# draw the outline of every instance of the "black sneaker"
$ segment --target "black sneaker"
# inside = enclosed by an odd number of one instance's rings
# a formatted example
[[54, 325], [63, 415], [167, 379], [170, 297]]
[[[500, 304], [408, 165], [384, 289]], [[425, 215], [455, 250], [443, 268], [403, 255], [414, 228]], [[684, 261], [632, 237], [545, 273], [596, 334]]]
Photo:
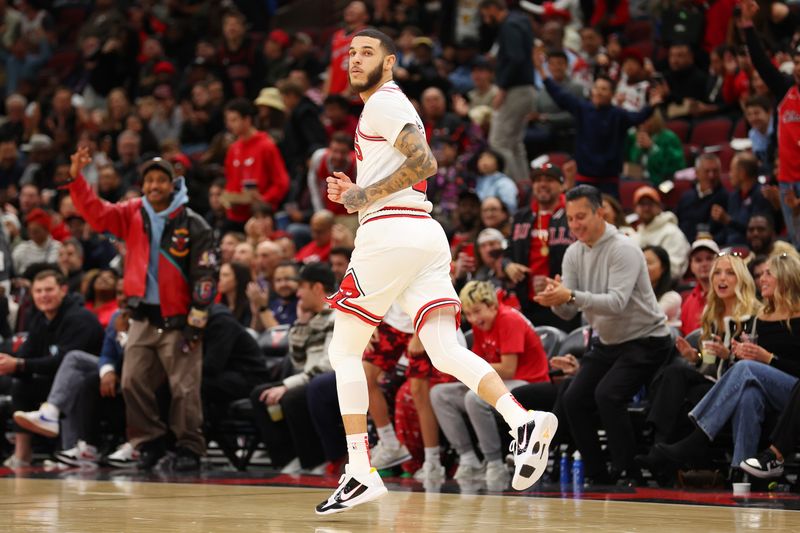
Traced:
[[147, 471], [153, 469], [156, 465], [164, 456], [166, 452], [164, 444], [161, 440], [146, 442], [140, 446], [139, 458], [136, 464], [137, 469]]
[[199, 471], [201, 467], [201, 461], [199, 455], [188, 449], [180, 447], [176, 451], [176, 456], [173, 465], [173, 471], [178, 472], [190, 472]]
[[744, 460], [738, 466], [747, 473], [759, 478], [765, 479], [781, 477], [784, 472], [784, 462], [778, 459], [776, 455], [772, 450], [768, 448], [755, 456]]

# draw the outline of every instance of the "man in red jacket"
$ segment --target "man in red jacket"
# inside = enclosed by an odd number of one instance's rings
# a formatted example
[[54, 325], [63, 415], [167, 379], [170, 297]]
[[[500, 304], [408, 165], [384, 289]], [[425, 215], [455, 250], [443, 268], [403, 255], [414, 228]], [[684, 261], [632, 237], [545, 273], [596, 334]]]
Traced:
[[[160, 157], [147, 161], [140, 167], [144, 197], [112, 204], [98, 198], [80, 172], [91, 160], [88, 150], [81, 147], [72, 157], [68, 189], [76, 208], [96, 232], [108, 231], [124, 241], [127, 246], [123, 285], [132, 319], [125, 348], [121, 386], [125, 401], [128, 439], [140, 452], [139, 469], [150, 469], [166, 455], [165, 442], [168, 430], [176, 436], [176, 454], [161, 464], [161, 468], [179, 471], [199, 469], [205, 445], [201, 429], [203, 420], [200, 393], [202, 370], [202, 335], [207, 322], [209, 305], [213, 304], [217, 261], [211, 229], [202, 217], [187, 208], [188, 196], [183, 177], [176, 178], [171, 164]], [[168, 426], [160, 419], [156, 390], [165, 380], [169, 385], [171, 396]]]
[[289, 179], [282, 155], [273, 141], [267, 133], [257, 130], [252, 124], [257, 111], [254, 105], [246, 99], [234, 99], [225, 106], [225, 120], [227, 129], [236, 137], [236, 141], [229, 147], [225, 162], [226, 192], [246, 197], [231, 202], [226, 214], [234, 229], [241, 231], [251, 214], [251, 203], [258, 202], [269, 204], [276, 211], [289, 189]]

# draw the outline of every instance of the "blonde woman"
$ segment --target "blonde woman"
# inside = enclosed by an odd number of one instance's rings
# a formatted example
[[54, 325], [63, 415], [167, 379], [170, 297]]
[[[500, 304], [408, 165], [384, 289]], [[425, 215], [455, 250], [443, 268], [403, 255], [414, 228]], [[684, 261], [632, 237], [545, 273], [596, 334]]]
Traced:
[[781, 412], [787, 405], [800, 375], [800, 260], [791, 255], [783, 254], [769, 259], [767, 268], [758, 280], [765, 307], [758, 314], [749, 341], [732, 340], [731, 351], [738, 361], [720, 379], [688, 415], [697, 427], [691, 435], [676, 444], [670, 445], [657, 444], [655, 450], [665, 459], [675, 464], [693, 463], [708, 456], [708, 446], [730, 419], [732, 423], [734, 446], [731, 464], [736, 468], [744, 460], [756, 453], [766, 412]]
[[[723, 255], [717, 257], [711, 267], [710, 282], [711, 289], [701, 317], [702, 339], [708, 339], [705, 358], [682, 337], [677, 338], [676, 349], [688, 364], [674, 364], [666, 367], [655, 383], [652, 405], [647, 419], [654, 429], [656, 443], [675, 442], [691, 431], [691, 425], [684, 415], [712, 388], [714, 382], [728, 366], [732, 340], [752, 332], [754, 319], [760, 307], [757, 300], [754, 282], [743, 260], [739, 256]], [[648, 456], [637, 456], [637, 462], [650, 470], [658, 463], [658, 455], [652, 451]]]

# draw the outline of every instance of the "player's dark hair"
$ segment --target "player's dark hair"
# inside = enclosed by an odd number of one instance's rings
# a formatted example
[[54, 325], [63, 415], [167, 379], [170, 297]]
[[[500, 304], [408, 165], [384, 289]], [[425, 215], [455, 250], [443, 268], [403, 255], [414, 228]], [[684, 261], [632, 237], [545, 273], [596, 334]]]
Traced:
[[754, 107], [759, 107], [769, 113], [772, 111], [773, 107], [771, 102], [769, 98], [765, 96], [760, 95], [756, 95], [747, 99], [745, 103], [745, 108]]
[[348, 247], [342, 246], [338, 246], [340, 247], [335, 247], [331, 249], [329, 255], [341, 255], [347, 257], [348, 261], [352, 258], [353, 249]]
[[590, 185], [582, 184], [570, 189], [565, 196], [567, 202], [576, 201], [585, 198], [590, 203], [593, 213], [602, 206], [602, 196], [599, 190], [595, 187]]
[[547, 59], [563, 59], [564, 61], [568, 61], [568, 57], [566, 53], [561, 49], [551, 49], [547, 54]]
[[397, 51], [395, 43], [388, 35], [381, 31], [373, 28], [367, 28], [360, 31], [353, 37], [367, 37], [377, 39], [380, 43], [381, 47], [387, 55], [397, 55]]
[[59, 271], [54, 269], [48, 268], [42, 270], [36, 274], [33, 278], [34, 283], [51, 277], [55, 279], [57, 285], [62, 286], [66, 284], [66, 279], [64, 275]]

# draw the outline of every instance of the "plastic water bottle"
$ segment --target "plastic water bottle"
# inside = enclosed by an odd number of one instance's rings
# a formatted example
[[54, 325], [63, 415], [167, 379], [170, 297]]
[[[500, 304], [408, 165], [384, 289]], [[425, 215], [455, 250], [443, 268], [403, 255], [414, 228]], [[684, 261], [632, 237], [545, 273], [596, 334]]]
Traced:
[[583, 464], [580, 452], [576, 450], [573, 455], [572, 476], [573, 490], [578, 491], [583, 488], [584, 480], [584, 475]]
[[566, 452], [562, 452], [560, 463], [560, 483], [563, 487], [569, 485], [571, 481], [571, 477], [570, 460]]

